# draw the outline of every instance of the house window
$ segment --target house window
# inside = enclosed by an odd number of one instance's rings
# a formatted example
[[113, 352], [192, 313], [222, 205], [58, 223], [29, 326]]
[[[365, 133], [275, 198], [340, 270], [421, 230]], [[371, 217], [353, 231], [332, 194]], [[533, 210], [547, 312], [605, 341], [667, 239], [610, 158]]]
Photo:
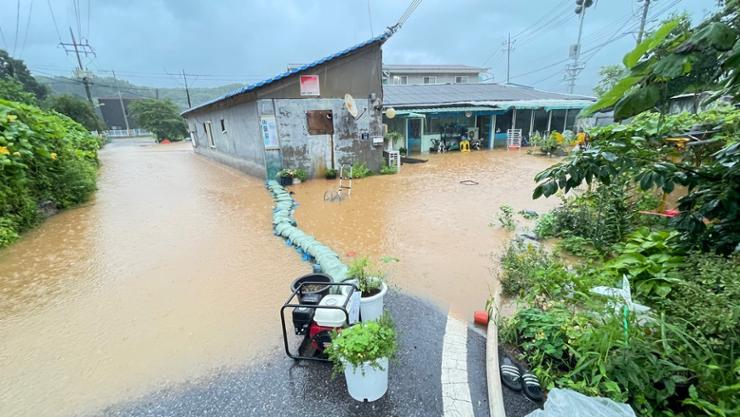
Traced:
[[224, 118], [221, 118], [220, 121], [221, 129], [222, 133], [226, 133], [227, 131], [225, 126], [225, 122]]
[[208, 121], [203, 123], [205, 133], [207, 138], [208, 144], [210, 148], [215, 148], [215, 143], [213, 138], [212, 131], [211, 123], [212, 122]]
[[408, 77], [406, 76], [399, 76], [397, 75], [392, 77], [392, 84], [401, 85], [406, 85], [408, 82]]
[[467, 77], [465, 76], [455, 76], [455, 83], [466, 83], [467, 81]]
[[424, 76], [423, 79], [424, 84], [436, 84], [436, 76]]

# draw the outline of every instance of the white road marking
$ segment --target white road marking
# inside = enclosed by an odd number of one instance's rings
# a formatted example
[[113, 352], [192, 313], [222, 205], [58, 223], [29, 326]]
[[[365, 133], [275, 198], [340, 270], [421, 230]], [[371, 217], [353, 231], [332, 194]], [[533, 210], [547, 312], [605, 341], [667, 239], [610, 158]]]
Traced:
[[467, 343], [468, 337], [467, 324], [448, 315], [443, 344], [441, 371], [441, 379], [444, 417], [474, 417], [468, 381], [467, 362]]

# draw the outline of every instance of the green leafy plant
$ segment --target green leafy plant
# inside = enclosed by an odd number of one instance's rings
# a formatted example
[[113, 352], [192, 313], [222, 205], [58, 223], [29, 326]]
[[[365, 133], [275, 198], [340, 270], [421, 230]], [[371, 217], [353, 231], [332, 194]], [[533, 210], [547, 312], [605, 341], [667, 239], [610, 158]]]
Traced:
[[534, 231], [535, 235], [540, 239], [544, 239], [555, 236], [558, 231], [557, 224], [558, 226], [558, 220], [556, 214], [552, 212], [548, 212], [541, 216], [539, 218], [535, 226]]
[[381, 167], [380, 172], [381, 175], [387, 175], [396, 174], [397, 172], [397, 168], [388, 166], [386, 162], [385, 164], [385, 161]]
[[282, 178], [291, 178], [295, 177], [295, 170], [285, 168], [287, 169], [282, 169], [276, 173], [277, 177]]
[[328, 179], [336, 179], [337, 175], [337, 171], [336, 169], [328, 168], [325, 172], [325, 178]]
[[400, 147], [399, 150], [400, 155], [406, 156], [407, 154], [407, 149], [404, 147]]
[[618, 275], [627, 274], [637, 293], [646, 297], [656, 297], [665, 298], [679, 280], [677, 276], [678, 270], [683, 265], [683, 259], [680, 255], [680, 249], [673, 243], [678, 235], [677, 231], [659, 231], [651, 232], [646, 229], [640, 229], [629, 236], [625, 244], [617, 246], [618, 256], [607, 264], [606, 268], [613, 271]]
[[87, 200], [95, 190], [98, 163], [97, 152], [101, 143], [83, 127], [66, 116], [45, 112], [37, 107], [0, 99], [0, 247], [8, 245], [24, 231], [40, 222], [38, 203], [49, 202], [59, 208], [67, 208]]
[[294, 170], [294, 178], [296, 178], [303, 182], [304, 181], [306, 181], [307, 177], [307, 173], [304, 169], [300, 168]]
[[358, 161], [353, 164], [351, 168], [352, 179], [353, 178], [357, 179], [366, 177], [372, 175], [372, 172], [368, 168], [364, 162], [360, 162]]
[[564, 238], [558, 242], [557, 247], [562, 250], [568, 253], [579, 257], [593, 260], [599, 258], [601, 255], [596, 249], [590, 240], [580, 236], [571, 235]]
[[49, 96], [43, 103], [43, 107], [65, 115], [69, 117], [82, 125], [87, 129], [91, 131], [105, 131], [106, 127], [102, 120], [98, 117], [93, 108], [87, 101], [76, 96], [70, 95]]
[[508, 205], [503, 205], [499, 207], [499, 211], [497, 214], [497, 220], [504, 229], [510, 230], [514, 230], [516, 227], [513, 217], [514, 212], [512, 207]]
[[340, 331], [333, 331], [332, 336], [332, 341], [327, 351], [328, 356], [332, 363], [335, 374], [343, 372], [346, 366], [351, 365], [356, 367], [367, 364], [376, 369], [382, 369], [379, 360], [385, 358], [392, 359], [397, 351], [397, 338], [395, 326], [389, 314], [385, 313], [378, 321], [362, 322]]
[[371, 296], [380, 291], [385, 279], [385, 275], [372, 263], [368, 257], [357, 257], [350, 265], [347, 272], [347, 277], [350, 279], [356, 279], [358, 282], [359, 289], [363, 297]]

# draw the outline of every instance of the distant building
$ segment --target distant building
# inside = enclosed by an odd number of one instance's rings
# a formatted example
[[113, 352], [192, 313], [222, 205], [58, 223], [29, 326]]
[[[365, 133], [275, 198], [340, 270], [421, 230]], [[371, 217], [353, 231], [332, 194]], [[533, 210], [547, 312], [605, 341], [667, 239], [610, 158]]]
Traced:
[[[126, 129], [126, 124], [121, 106], [121, 99], [123, 102], [127, 115], [131, 115], [128, 109], [131, 103], [141, 99], [124, 98], [120, 99], [117, 97], [101, 97], [97, 98], [100, 111], [104, 122], [109, 130], [121, 130]], [[136, 129], [139, 127], [135, 120], [128, 116], [129, 129]]]
[[483, 81], [482, 77], [488, 70], [488, 68], [475, 67], [464, 65], [383, 65], [383, 85], [408, 85], [431, 84], [457, 84], [478, 83]]
[[[379, 170], [383, 159], [381, 46], [393, 33], [389, 31], [367, 41], [305, 65], [291, 67], [289, 71], [263, 81], [249, 85], [218, 98], [187, 110], [182, 114], [187, 120], [195, 152], [258, 177], [274, 178], [280, 169], [304, 169], [310, 177], [322, 175], [326, 169], [337, 168], [341, 165], [363, 162], [372, 170]], [[345, 101], [346, 94], [353, 96], [356, 107], [350, 110]]]
[[525, 141], [536, 132], [542, 135], [555, 131], [576, 130], [577, 116], [581, 109], [596, 101], [591, 97], [548, 92], [520, 85], [487, 83], [476, 84], [384, 85], [384, 107], [395, 109], [395, 119], [383, 118], [388, 130], [400, 133], [402, 138], [391, 146], [396, 149], [403, 147], [411, 153], [428, 153], [435, 143], [444, 135], [459, 136], [463, 133], [481, 140], [484, 148], [506, 147], [507, 129], [521, 129]]

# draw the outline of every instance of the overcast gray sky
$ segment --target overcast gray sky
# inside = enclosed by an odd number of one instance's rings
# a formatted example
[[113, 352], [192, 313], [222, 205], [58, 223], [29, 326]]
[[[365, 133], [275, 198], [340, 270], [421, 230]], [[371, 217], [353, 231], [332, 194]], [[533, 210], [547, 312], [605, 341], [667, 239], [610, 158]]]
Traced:
[[[0, 46], [23, 59], [34, 72], [39, 74], [69, 75], [77, 62], [59, 47], [60, 39], [69, 42], [69, 25], [95, 48], [97, 56], [86, 58], [83, 63], [95, 72], [114, 69], [119, 76], [137, 84], [176, 87], [181, 80], [166, 74], [181, 71], [200, 75], [193, 80], [195, 86], [211, 86], [235, 82], [250, 83], [284, 71], [288, 63], [306, 63], [365, 40], [394, 23], [405, 10], [409, 0], [170, 0], [0, 0], [0, 27], [3, 35]], [[516, 42], [511, 57], [511, 81], [554, 91], [566, 91], [562, 76], [570, 44], [575, 43], [578, 29], [573, 0], [424, 0], [400, 31], [384, 45], [384, 62], [388, 64], [464, 64], [490, 67], [495, 82], [505, 82], [506, 64], [502, 43], [510, 32]], [[576, 92], [590, 94], [600, 66], [615, 63], [632, 47], [641, 3], [637, 0], [596, 0], [585, 16], [583, 46], [586, 67], [577, 81]], [[688, 11], [695, 22], [716, 7], [715, 0], [653, 0], [649, 25], [674, 12]]]

